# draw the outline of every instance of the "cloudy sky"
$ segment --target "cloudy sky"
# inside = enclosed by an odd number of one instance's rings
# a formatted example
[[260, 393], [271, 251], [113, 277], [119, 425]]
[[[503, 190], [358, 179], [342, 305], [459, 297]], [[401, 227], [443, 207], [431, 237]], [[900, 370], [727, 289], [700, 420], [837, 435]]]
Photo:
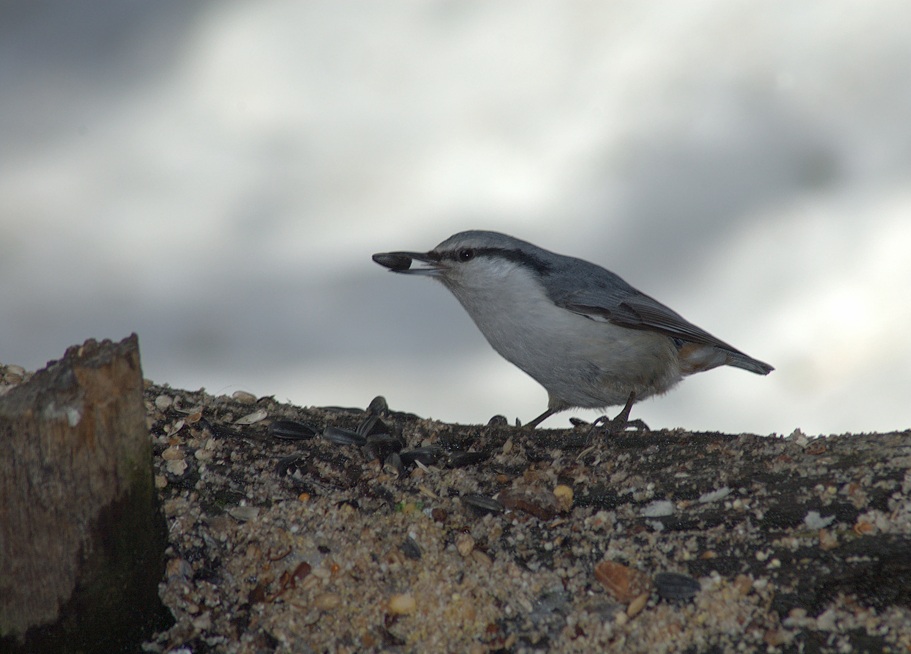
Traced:
[[[670, 394], [646, 401], [633, 411], [652, 426], [761, 433], [875, 431], [910, 427], [911, 364], [911, 5], [899, 2], [551, 2], [503, 1], [353, 2], [216, 2], [89, 0], [75, 4], [34, 0], [0, 7], [0, 362], [37, 368], [83, 339], [140, 335], [144, 374], [156, 382], [221, 394], [241, 389], [304, 405], [363, 406], [382, 393], [393, 407], [448, 421], [483, 422], [496, 413], [527, 421], [545, 409], [545, 390], [493, 352], [451, 295], [431, 281], [390, 275], [369, 260], [374, 251], [429, 249], [457, 230], [494, 229], [601, 264], [728, 342], [777, 367], [767, 378], [728, 368], [690, 378]], [[567, 425], [565, 413], [544, 426]]]

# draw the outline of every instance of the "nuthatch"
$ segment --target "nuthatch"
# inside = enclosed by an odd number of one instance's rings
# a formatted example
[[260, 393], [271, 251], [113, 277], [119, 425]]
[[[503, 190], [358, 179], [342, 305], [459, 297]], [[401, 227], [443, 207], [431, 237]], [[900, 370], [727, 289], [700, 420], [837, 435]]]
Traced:
[[[441, 281], [456, 297], [495, 350], [540, 383], [550, 395], [547, 410], [528, 424], [532, 428], [553, 414], [573, 407], [598, 408], [624, 404], [624, 410], [609, 424], [612, 431], [623, 430], [629, 423], [629, 412], [634, 402], [669, 390], [685, 376], [727, 364], [766, 376], [774, 368], [749, 356], [689, 322], [669, 308], [632, 287], [617, 275], [588, 261], [554, 253], [508, 235], [487, 231], [467, 231], [455, 234], [427, 253], [395, 252], [374, 254], [373, 260], [397, 273], [429, 276]], [[411, 269], [413, 260], [427, 265]]]

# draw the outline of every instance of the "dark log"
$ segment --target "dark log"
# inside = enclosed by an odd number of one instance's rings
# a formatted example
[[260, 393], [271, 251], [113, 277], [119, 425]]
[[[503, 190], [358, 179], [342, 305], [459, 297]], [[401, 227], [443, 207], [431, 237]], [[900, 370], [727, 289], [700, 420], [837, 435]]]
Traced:
[[138, 643], [166, 620], [156, 589], [162, 576], [166, 531], [154, 486], [151, 448], [142, 393], [143, 382], [136, 334], [119, 343], [90, 341], [68, 349], [63, 359], [52, 363], [0, 398], [0, 651], [137, 651]]

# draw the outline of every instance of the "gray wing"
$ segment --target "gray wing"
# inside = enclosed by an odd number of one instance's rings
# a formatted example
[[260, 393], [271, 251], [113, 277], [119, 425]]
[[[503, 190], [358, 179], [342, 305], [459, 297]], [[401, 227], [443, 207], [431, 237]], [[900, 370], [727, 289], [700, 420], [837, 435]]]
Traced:
[[[626, 328], [656, 331], [684, 341], [711, 345], [739, 355], [748, 356], [735, 348], [688, 321], [668, 307], [635, 289], [614, 273], [582, 260], [574, 259], [570, 270], [560, 270], [561, 274], [551, 276], [544, 285], [549, 296], [560, 307], [592, 319], [606, 321]], [[555, 279], [573, 279], [575, 283], [570, 288], [554, 282]]]

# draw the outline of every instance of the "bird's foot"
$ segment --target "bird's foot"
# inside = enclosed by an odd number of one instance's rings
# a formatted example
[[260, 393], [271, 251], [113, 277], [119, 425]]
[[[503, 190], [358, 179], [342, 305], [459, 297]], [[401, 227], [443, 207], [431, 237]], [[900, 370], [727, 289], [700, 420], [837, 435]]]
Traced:
[[624, 407], [618, 415], [612, 419], [607, 416], [603, 416], [595, 420], [592, 424], [589, 434], [590, 435], [597, 430], [606, 435], [615, 436], [625, 433], [630, 430], [640, 433], [651, 431], [644, 421], [638, 419], [630, 420], [629, 415], [636, 398], [634, 392], [631, 392], [627, 401]]
[[[558, 411], [553, 409], [548, 408], [547, 410], [528, 423], [525, 424], [524, 427], [531, 430], [535, 429], [541, 422], [552, 415]], [[517, 425], [518, 427], [518, 420]]]
[[590, 433], [598, 431], [606, 435], [615, 436], [629, 432], [640, 433], [645, 433], [650, 432], [650, 429], [644, 421], [640, 419], [629, 420], [627, 416], [619, 415], [611, 420], [608, 416], [601, 416], [593, 422], [590, 429]]

